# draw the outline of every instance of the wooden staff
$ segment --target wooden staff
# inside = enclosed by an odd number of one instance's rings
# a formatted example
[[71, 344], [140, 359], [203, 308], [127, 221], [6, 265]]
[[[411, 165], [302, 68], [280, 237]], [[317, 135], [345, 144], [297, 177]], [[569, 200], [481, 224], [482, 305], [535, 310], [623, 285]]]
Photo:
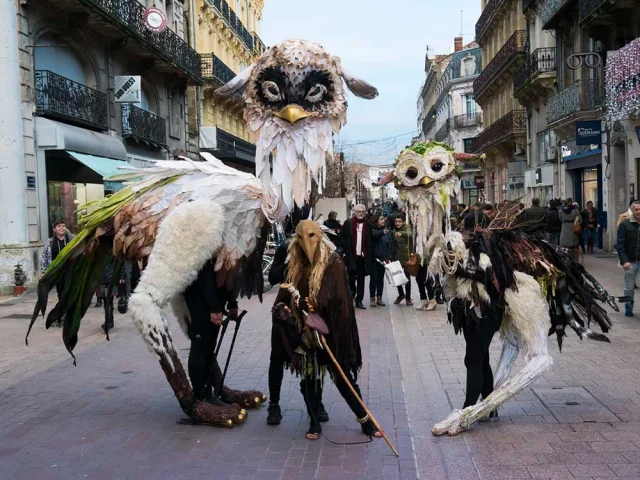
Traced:
[[[374, 426], [382, 435], [384, 439], [395, 455], [397, 457], [399, 457], [399, 453], [390, 440], [376, 419], [357, 393], [336, 359], [326, 341], [325, 337], [316, 331], [324, 348], [347, 386], [362, 407]], [[299, 292], [292, 284], [282, 283], [281, 288], [287, 289], [297, 301], [301, 297]], [[303, 311], [304, 316], [308, 316], [307, 312]]]

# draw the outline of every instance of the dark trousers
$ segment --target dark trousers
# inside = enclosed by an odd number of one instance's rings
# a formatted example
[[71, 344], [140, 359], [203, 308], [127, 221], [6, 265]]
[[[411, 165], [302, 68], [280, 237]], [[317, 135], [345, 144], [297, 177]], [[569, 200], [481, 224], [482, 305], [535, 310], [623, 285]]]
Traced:
[[268, 372], [269, 400], [271, 404], [278, 404], [280, 400], [280, 396], [284, 373], [284, 362], [280, 361], [279, 359], [271, 358]]
[[365, 257], [356, 257], [355, 260], [356, 266], [356, 270], [349, 272], [349, 276], [350, 288], [352, 295], [355, 299], [356, 303], [362, 303], [364, 296], [365, 270]]
[[383, 294], [384, 281], [385, 271], [384, 266], [375, 260], [372, 266], [369, 285], [370, 297], [381, 297]]
[[469, 325], [465, 322], [463, 326], [463, 332], [466, 343], [466, 350], [464, 362], [467, 369], [466, 390], [466, 396], [463, 408], [476, 404], [480, 394], [483, 399], [493, 392], [494, 386], [494, 380], [490, 362], [489, 349], [493, 336], [499, 328], [501, 323], [503, 310], [497, 308], [489, 310], [488, 314], [481, 319], [477, 329], [475, 324]]
[[193, 301], [188, 303], [191, 319], [190, 335], [191, 339], [191, 347], [188, 362], [188, 370], [195, 397], [199, 399], [211, 398], [213, 394], [213, 389], [210, 384], [205, 392], [204, 389], [211, 375], [214, 358], [214, 351], [220, 327], [213, 324], [210, 320], [210, 314], [205, 305], [198, 302]]
[[427, 272], [427, 265], [422, 265], [419, 270], [416, 278], [418, 285], [420, 296], [420, 300], [431, 300], [437, 297], [441, 294], [440, 290], [439, 281], [439, 276], [428, 277]]
[[398, 295], [401, 296], [405, 296], [405, 298], [411, 298], [411, 277], [408, 272], [406, 268], [404, 268], [404, 272], [405, 276], [410, 280], [403, 286], [397, 287]]

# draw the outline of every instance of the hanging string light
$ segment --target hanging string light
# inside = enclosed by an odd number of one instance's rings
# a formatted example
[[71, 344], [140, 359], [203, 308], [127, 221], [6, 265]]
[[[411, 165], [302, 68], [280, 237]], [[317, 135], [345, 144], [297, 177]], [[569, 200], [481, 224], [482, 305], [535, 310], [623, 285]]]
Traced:
[[606, 85], [606, 115], [610, 121], [620, 120], [629, 118], [634, 119], [640, 117], [640, 37], [608, 57], [607, 61], [605, 81]]

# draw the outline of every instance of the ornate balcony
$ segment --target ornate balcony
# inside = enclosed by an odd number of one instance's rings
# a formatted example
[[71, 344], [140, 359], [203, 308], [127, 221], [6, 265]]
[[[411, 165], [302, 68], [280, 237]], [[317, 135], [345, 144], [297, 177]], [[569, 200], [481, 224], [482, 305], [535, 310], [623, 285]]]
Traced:
[[216, 141], [217, 143], [214, 155], [219, 158], [225, 160], [238, 160], [245, 163], [255, 163], [256, 145], [233, 135], [219, 128], [216, 128]]
[[483, 96], [488, 90], [490, 86], [496, 84], [495, 80], [499, 77], [520, 58], [523, 57], [525, 51], [526, 33], [523, 29], [514, 32], [473, 83], [474, 95], [477, 100]]
[[485, 130], [475, 137], [471, 147], [475, 153], [481, 153], [485, 152], [489, 149], [511, 140], [516, 137], [522, 137], [526, 135], [526, 110], [513, 110], [493, 123]]
[[480, 41], [483, 35], [487, 32], [490, 25], [500, 12], [502, 8], [510, 0], [489, 0], [475, 26], [476, 37], [476, 41]]
[[540, 14], [539, 12], [542, 28], [546, 30], [555, 29], [562, 20], [566, 20], [565, 9], [569, 7], [575, 0], [540, 0], [539, 7]]
[[514, 79], [514, 96], [519, 97], [526, 89], [535, 85], [537, 79], [543, 74], [550, 73], [554, 74], [546, 76], [555, 76], [556, 62], [556, 47], [538, 48], [527, 57], [524, 67], [515, 74]]
[[200, 69], [200, 59], [198, 53], [168, 27], [162, 33], [153, 33], [146, 28], [143, 21], [143, 15], [146, 7], [134, 0], [79, 0], [84, 4], [89, 5], [92, 9], [111, 22], [114, 22], [124, 31], [126, 35], [132, 37], [153, 51], [154, 55], [182, 71], [196, 84], [201, 84]]
[[603, 105], [604, 95], [602, 87], [597, 81], [591, 80], [577, 82], [548, 99], [547, 106], [547, 122], [548, 126], [567, 120], [572, 121], [583, 112], [588, 112], [599, 109]]
[[222, 85], [234, 78], [236, 74], [218, 57], [212, 53], [200, 55], [202, 63], [202, 78], [206, 80], [214, 80]]
[[640, 117], [640, 37], [622, 48], [608, 56], [606, 68], [606, 94], [607, 116], [613, 120], [619, 120]]
[[254, 54], [257, 55], [261, 55], [266, 51], [266, 47], [256, 32], [252, 32], [254, 49]]
[[251, 53], [254, 51], [254, 37], [245, 27], [232, 9], [225, 0], [213, 0], [213, 6], [219, 13], [229, 26]]
[[[637, 0], [579, 0], [579, 10], [578, 14], [579, 22], [582, 27], [595, 26], [603, 27], [604, 26], [614, 26], [619, 18], [624, 18], [626, 14], [622, 10], [627, 9], [632, 16], [631, 10], [638, 7]], [[616, 10], [619, 11], [618, 16], [614, 15]]]
[[457, 128], [462, 128], [474, 126], [482, 123], [482, 114], [483, 113], [479, 112], [466, 113], [468, 114], [456, 115], [454, 118], [454, 126]]
[[446, 139], [449, 135], [450, 129], [450, 123], [448, 119], [447, 119], [443, 125], [439, 128], [435, 135], [435, 140], [438, 141], [442, 141]]
[[108, 130], [107, 98], [106, 94], [66, 78], [47, 70], [35, 70], [35, 102], [38, 115], [61, 119], [66, 122], [85, 126], [99, 130]]
[[522, 0], [522, 11], [524, 12], [529, 8], [533, 6], [537, 3], [537, 0]]
[[121, 104], [121, 111], [122, 131], [123, 137], [130, 137], [150, 143], [156, 146], [166, 146], [166, 120], [148, 111], [130, 104]]

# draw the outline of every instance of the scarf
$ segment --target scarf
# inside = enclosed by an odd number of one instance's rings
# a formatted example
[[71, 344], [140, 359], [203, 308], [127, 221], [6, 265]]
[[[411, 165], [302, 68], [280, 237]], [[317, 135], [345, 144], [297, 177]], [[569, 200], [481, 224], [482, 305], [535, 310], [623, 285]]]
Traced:
[[366, 255], [366, 250], [367, 244], [366, 240], [367, 236], [367, 224], [366, 219], [359, 220], [354, 216], [351, 223], [352, 231], [352, 243], [351, 247], [353, 258], [357, 257], [357, 245], [358, 225], [361, 224], [363, 225], [362, 234], [361, 248], [363, 257], [367, 256]]

